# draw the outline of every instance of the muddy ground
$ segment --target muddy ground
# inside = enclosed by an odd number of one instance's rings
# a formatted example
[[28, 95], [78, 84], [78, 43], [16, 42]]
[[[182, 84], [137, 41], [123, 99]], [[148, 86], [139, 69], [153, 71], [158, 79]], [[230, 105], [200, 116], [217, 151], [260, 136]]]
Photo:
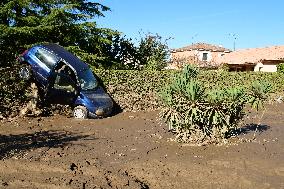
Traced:
[[[228, 144], [221, 146], [212, 145], [206, 146], [193, 146], [176, 143], [171, 140], [173, 136], [167, 132], [167, 127], [157, 121], [157, 112], [144, 112], [122, 113], [106, 119], [90, 120], [78, 120], [62, 116], [56, 116], [40, 118], [19, 118], [8, 120], [2, 120], [0, 127], [0, 188], [48, 188], [52, 189], [83, 188], [154, 188], [161, 189], [218, 188], [255, 188], [259, 189], [270, 188], [284, 188], [284, 104], [269, 107], [262, 120], [261, 125], [256, 133], [255, 128], [251, 123], [258, 123], [258, 119], [252, 114], [244, 121], [242, 133]], [[255, 133], [256, 140], [251, 140]]]

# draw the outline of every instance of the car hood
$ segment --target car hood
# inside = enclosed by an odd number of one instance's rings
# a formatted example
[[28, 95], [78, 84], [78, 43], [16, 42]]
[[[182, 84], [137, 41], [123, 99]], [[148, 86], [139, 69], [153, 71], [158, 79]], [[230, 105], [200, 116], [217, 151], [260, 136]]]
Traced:
[[113, 102], [111, 97], [104, 91], [102, 87], [99, 86], [94, 90], [81, 91], [82, 94], [87, 98], [98, 108], [108, 108], [113, 106]]

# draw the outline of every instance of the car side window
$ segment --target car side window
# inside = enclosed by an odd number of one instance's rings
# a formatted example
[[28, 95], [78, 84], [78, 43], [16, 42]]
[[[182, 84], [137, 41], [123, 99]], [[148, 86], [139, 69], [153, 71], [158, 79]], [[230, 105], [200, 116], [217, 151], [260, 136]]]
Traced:
[[64, 73], [56, 73], [55, 76], [55, 80], [54, 87], [55, 89], [59, 89], [64, 90], [70, 92], [74, 92], [75, 90], [75, 86], [76, 86], [74, 81], [72, 80], [70, 76]]
[[39, 48], [37, 51], [36, 49], [35, 56], [42, 62], [50, 69], [52, 69], [54, 66], [58, 61], [59, 60], [57, 56], [43, 49]]
[[55, 89], [59, 89], [71, 92], [75, 92], [77, 84], [77, 80], [74, 72], [69, 66], [62, 62], [59, 62], [52, 75], [52, 78], [50, 78], [54, 81], [53, 88]]

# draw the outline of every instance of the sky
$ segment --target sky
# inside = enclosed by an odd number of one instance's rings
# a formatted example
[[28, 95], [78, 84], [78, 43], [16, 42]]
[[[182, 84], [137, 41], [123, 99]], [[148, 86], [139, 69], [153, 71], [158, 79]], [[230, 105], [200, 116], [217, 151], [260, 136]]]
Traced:
[[174, 0], [98, 0], [96, 1], [111, 8], [111, 11], [105, 13], [105, 17], [98, 17], [96, 21], [99, 27], [110, 28], [122, 32], [128, 38], [137, 39], [141, 38], [139, 32], [158, 34], [164, 39], [171, 38], [167, 43], [171, 49], [183, 47], [193, 43], [202, 42], [220, 45], [230, 49], [234, 48], [235, 41], [235, 49], [264, 47], [275, 45], [284, 45], [284, 0]]

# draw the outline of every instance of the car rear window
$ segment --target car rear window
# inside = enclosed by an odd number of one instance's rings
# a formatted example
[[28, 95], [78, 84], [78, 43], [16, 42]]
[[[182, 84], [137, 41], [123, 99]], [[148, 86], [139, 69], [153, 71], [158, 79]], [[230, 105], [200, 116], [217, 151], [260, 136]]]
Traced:
[[52, 69], [57, 62], [58, 62], [59, 58], [55, 55], [41, 48], [40, 48], [35, 52], [35, 56], [49, 68]]

